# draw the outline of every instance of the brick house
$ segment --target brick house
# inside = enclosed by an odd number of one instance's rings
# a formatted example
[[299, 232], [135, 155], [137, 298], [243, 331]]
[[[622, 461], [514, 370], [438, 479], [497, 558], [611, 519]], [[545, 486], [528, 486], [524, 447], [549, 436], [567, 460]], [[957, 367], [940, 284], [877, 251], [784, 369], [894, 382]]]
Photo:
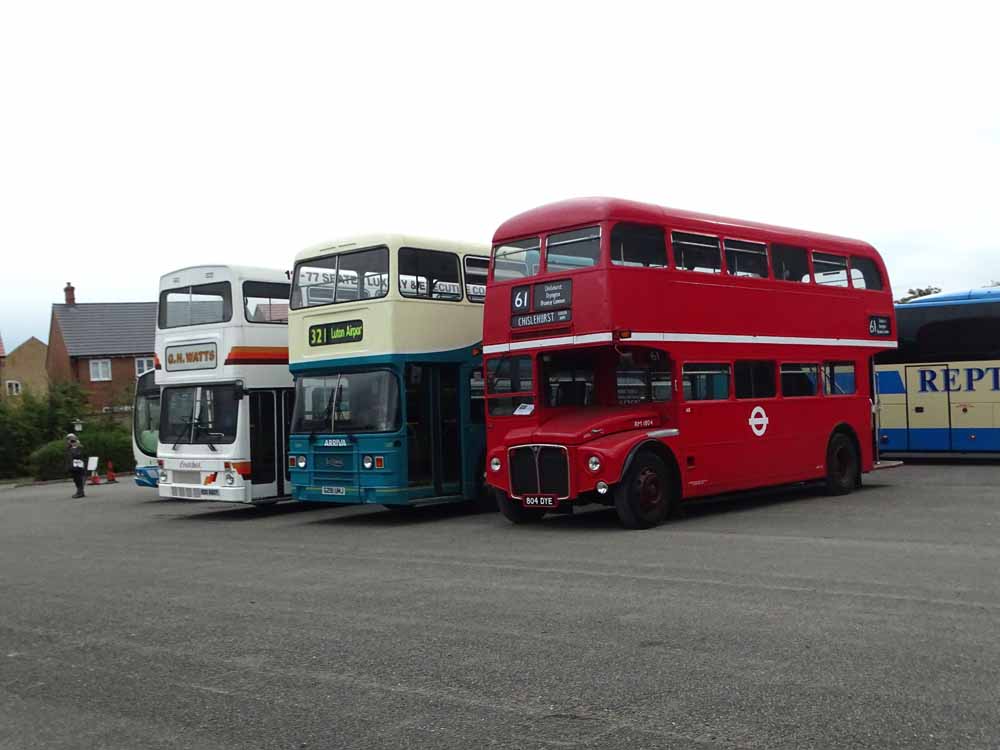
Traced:
[[[30, 337], [6, 355], [0, 376], [0, 398], [20, 396], [24, 391], [29, 390], [36, 394], [41, 394], [48, 390], [48, 380], [46, 369], [47, 345], [35, 337]], [[4, 351], [2, 341], [0, 341], [0, 352]]]
[[130, 405], [131, 394], [137, 377], [154, 366], [154, 350], [157, 302], [121, 303], [76, 303], [74, 286], [67, 283], [64, 303], [52, 305], [46, 369], [50, 383], [77, 382], [82, 386], [94, 412], [107, 412]]

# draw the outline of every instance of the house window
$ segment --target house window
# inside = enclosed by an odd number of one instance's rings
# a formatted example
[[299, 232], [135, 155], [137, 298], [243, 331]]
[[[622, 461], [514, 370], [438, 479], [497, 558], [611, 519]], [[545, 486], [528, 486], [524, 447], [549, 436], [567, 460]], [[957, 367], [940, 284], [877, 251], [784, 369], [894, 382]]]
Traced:
[[94, 359], [89, 361], [90, 377], [90, 382], [112, 381], [111, 368], [111, 359]]
[[17, 396], [21, 394], [21, 384], [19, 381], [9, 380], [6, 383], [6, 391], [8, 396]]
[[140, 377], [145, 373], [154, 370], [154, 359], [150, 357], [141, 357], [135, 359], [135, 363], [136, 377]]

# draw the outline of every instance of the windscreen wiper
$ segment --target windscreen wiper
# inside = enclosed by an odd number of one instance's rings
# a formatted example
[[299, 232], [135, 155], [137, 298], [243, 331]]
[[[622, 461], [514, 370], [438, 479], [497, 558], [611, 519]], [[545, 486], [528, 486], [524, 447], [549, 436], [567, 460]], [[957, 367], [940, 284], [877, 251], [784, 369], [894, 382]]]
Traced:
[[323, 414], [328, 416], [330, 421], [330, 428], [331, 434], [335, 432], [336, 419], [335, 410], [335, 401], [340, 390], [342, 375], [338, 374], [336, 384], [332, 390]]
[[192, 417], [188, 417], [183, 420], [184, 428], [175, 437], [175, 441], [172, 447], [172, 450], [177, 450], [177, 448], [183, 438], [185, 433], [190, 426], [191, 430], [191, 440], [193, 440], [193, 425], [196, 420]]

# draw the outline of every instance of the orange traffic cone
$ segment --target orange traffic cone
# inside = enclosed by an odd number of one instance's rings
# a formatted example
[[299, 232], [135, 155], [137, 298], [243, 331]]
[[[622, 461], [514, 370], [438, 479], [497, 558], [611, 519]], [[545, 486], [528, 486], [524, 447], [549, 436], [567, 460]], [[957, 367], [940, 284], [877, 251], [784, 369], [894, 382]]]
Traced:
[[113, 464], [112, 460], [108, 460], [107, 462], [106, 483], [117, 483], [116, 475], [114, 471]]
[[91, 474], [89, 478], [89, 484], [94, 485], [100, 485], [100, 477], [95, 469]]

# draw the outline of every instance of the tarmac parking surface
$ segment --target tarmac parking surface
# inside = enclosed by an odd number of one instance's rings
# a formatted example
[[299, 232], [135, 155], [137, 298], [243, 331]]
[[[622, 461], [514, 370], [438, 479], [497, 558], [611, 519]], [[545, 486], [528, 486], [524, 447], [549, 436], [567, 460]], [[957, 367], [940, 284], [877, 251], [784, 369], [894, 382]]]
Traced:
[[399, 514], [376, 508], [283, 505], [270, 509], [165, 501], [131, 483], [89, 488], [86, 500], [70, 500], [71, 484], [0, 490], [0, 748], [629, 748], [996, 748], [1000, 737], [1000, 465], [913, 465], [867, 477], [863, 490], [842, 498], [801, 487], [700, 504], [661, 528], [629, 533], [608, 509], [550, 518], [537, 527], [512, 527], [498, 514], [472, 514], [452, 505]]

